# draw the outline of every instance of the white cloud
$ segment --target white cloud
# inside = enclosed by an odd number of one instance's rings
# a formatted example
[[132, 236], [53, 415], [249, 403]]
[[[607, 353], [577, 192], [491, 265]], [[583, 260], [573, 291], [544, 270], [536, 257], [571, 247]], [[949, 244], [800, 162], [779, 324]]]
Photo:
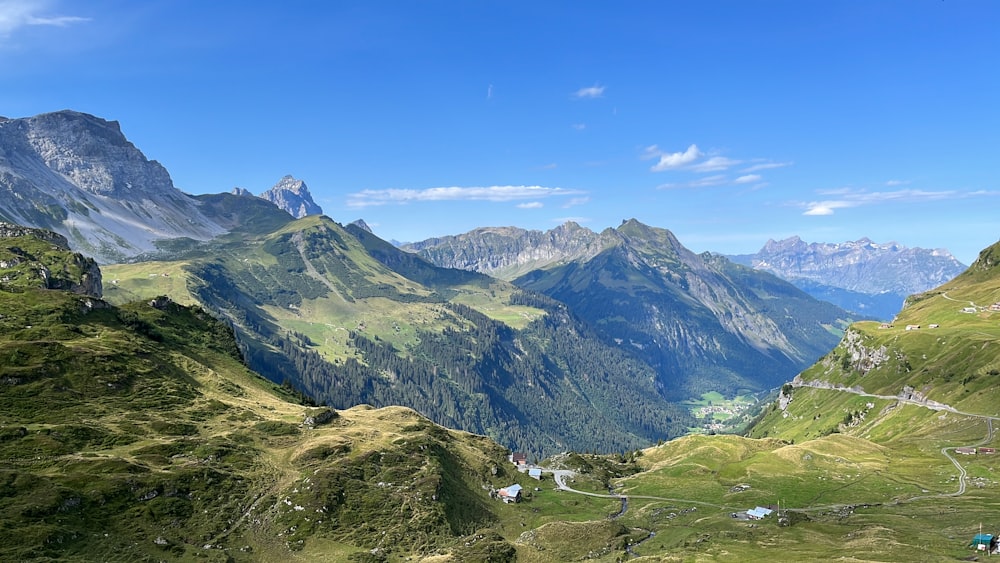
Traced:
[[849, 207], [853, 207], [850, 203], [842, 201], [825, 201], [823, 202], [812, 202], [807, 205], [807, 208], [803, 215], [810, 216], [820, 216], [833, 215], [835, 209]]
[[574, 97], [580, 99], [590, 99], [603, 97], [605, 87], [594, 84], [594, 86], [581, 88], [573, 94]]
[[[657, 172], [666, 170], [682, 168], [690, 164], [699, 158], [702, 154], [696, 145], [692, 144], [684, 152], [666, 153], [661, 152], [655, 155], [659, 158], [657, 163], [651, 167], [652, 171]], [[660, 151], [655, 145], [647, 148], [644, 154], [644, 158], [649, 158], [653, 151]]]
[[523, 200], [533, 200], [542, 198], [579, 195], [586, 193], [578, 190], [537, 186], [488, 186], [486, 187], [437, 187], [420, 190], [406, 189], [365, 190], [348, 195], [347, 206], [356, 208], [373, 206], [433, 201], [481, 201], [504, 202]]
[[821, 195], [839, 196], [837, 198], [826, 200], [802, 203], [797, 205], [805, 208], [804, 215], [816, 216], [831, 215], [838, 209], [852, 208], [890, 203], [915, 203], [944, 200], [961, 199], [986, 195], [991, 196], [1000, 195], [1000, 192], [990, 191], [964, 192], [953, 190], [932, 191], [912, 189], [874, 192], [847, 188], [818, 191]]
[[886, 186], [890, 187], [894, 187], [904, 185], [911, 183], [907, 180], [897, 180], [893, 179], [895, 180], [890, 180], [886, 182], [885, 183]]
[[726, 175], [713, 175], [703, 177], [689, 182], [677, 183], [668, 183], [657, 186], [657, 189], [665, 190], [678, 189], [693, 189], [718, 186], [725, 185], [730, 183]]
[[793, 165], [793, 162], [759, 162], [761, 163], [754, 164], [743, 169], [742, 172], [749, 173], [765, 170], [785, 167]]
[[45, 1], [25, 0], [0, 0], [0, 36], [7, 36], [21, 28], [28, 26], [46, 26], [65, 27], [77, 23], [89, 21], [89, 18], [75, 16], [51, 15], [45, 13], [50, 3]]
[[745, 184], [757, 182], [761, 180], [763, 176], [756, 174], [748, 174], [737, 177], [734, 181], [735, 184]]
[[572, 198], [568, 201], [561, 207], [568, 208], [586, 204], [590, 201], [590, 197], [585, 196], [583, 197], [578, 197]]
[[536, 209], [541, 208], [545, 205], [542, 202], [535, 201], [531, 202], [519, 203], [516, 207], [523, 209]]
[[582, 123], [578, 123], [576, 124], [572, 124], [571, 127], [576, 130], [578, 131], [582, 131], [586, 129], [586, 124]]
[[707, 160], [691, 166], [689, 168], [697, 172], [708, 172], [725, 170], [731, 167], [742, 163], [742, 161], [730, 159], [726, 157], [719, 156], [715, 156], [707, 159]]

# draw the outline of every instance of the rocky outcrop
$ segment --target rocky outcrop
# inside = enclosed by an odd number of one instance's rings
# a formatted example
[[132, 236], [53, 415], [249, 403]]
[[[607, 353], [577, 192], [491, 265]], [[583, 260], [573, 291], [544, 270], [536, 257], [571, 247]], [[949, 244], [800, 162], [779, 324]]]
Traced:
[[888, 350], [884, 345], [876, 348], [866, 345], [864, 336], [859, 330], [847, 329], [840, 345], [845, 348], [849, 358], [849, 364], [852, 369], [864, 375], [884, 364], [890, 358]]
[[26, 227], [10, 223], [0, 222], [0, 239], [9, 238], [15, 238], [31, 236], [47, 242], [64, 250], [70, 250], [69, 244], [66, 238], [59, 234], [49, 230]]
[[314, 202], [305, 182], [296, 179], [290, 175], [286, 175], [270, 189], [260, 195], [260, 197], [273, 203], [280, 208], [286, 211], [294, 217], [300, 218], [310, 215], [321, 215], [324, 211]]
[[70, 250], [65, 237], [50, 231], [28, 228], [0, 222], [0, 288], [11, 289], [39, 288], [65, 290], [82, 295], [99, 298], [103, 295], [102, 276], [97, 261]]

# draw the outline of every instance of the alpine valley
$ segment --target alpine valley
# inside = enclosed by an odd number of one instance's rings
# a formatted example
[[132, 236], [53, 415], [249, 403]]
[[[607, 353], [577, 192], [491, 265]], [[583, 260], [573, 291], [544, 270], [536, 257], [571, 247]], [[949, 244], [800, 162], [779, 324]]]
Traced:
[[[344, 225], [320, 214], [304, 183], [287, 176], [260, 198], [245, 191], [192, 196], [175, 189], [166, 171], [127, 141], [116, 122], [70, 111], [0, 122], [0, 299], [0, 560], [449, 561], [789, 560], [922, 561], [964, 558], [980, 525], [996, 531], [1000, 491], [992, 422], [1000, 417], [1000, 245], [985, 249], [971, 267], [936, 288], [910, 296], [892, 322], [861, 321], [776, 276], [715, 254], [689, 252], [669, 231], [630, 220], [598, 234], [571, 223], [546, 233], [496, 228], [401, 248], [380, 239], [361, 222]], [[705, 433], [700, 416], [724, 420], [737, 398], [756, 406], [725, 422], [732, 434]], [[537, 472], [511, 462], [521, 451]]]

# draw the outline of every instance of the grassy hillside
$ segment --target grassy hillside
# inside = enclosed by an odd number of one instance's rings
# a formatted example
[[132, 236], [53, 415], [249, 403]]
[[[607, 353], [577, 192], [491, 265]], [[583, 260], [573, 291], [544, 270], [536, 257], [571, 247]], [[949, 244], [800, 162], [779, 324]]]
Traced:
[[539, 457], [567, 449], [593, 449], [604, 452], [630, 450], [683, 433], [694, 423], [687, 409], [663, 399], [649, 368], [616, 346], [604, 342], [561, 304], [480, 274], [436, 267], [413, 255], [404, 253], [359, 228], [344, 228], [323, 216], [286, 220], [273, 230], [259, 228], [236, 231], [211, 243], [194, 245], [177, 242], [166, 259], [105, 267], [106, 297], [117, 304], [166, 294], [180, 303], [201, 305], [236, 327], [248, 365], [274, 382], [288, 383], [319, 402], [339, 408], [365, 403], [377, 406], [406, 405], [445, 426], [487, 435], [505, 445]]
[[31, 290], [17, 293], [0, 292], [0, 382], [0, 559], [127, 560], [165, 559], [252, 560], [342, 558], [375, 550], [387, 553], [429, 553], [450, 548], [462, 537], [499, 520], [499, 505], [488, 497], [489, 488], [510, 484], [504, 449], [482, 437], [444, 430], [408, 409], [360, 407], [341, 412], [298, 405], [289, 393], [245, 369], [229, 329], [203, 312], [163, 300], [118, 308], [62, 292]]
[[[792, 561], [946, 561], [969, 557], [972, 534], [1000, 528], [1000, 455], [955, 455], [959, 446], [996, 446], [989, 400], [960, 388], [926, 384], [963, 359], [924, 335], [937, 333], [856, 324], [838, 349], [782, 391], [782, 398], [751, 430], [752, 437], [693, 435], [646, 449], [607, 456], [568, 453], [546, 461], [544, 465], [575, 470], [566, 483], [581, 493], [557, 489], [549, 473], [539, 482], [513, 470], [502, 447], [484, 437], [444, 429], [408, 409], [359, 407], [341, 411], [297, 404], [295, 394], [248, 371], [230, 330], [202, 310], [159, 298], [117, 306], [63, 291], [20, 288], [0, 293], [0, 529], [0, 560], [450, 561]], [[990, 311], [957, 314], [947, 340], [976, 357], [962, 365], [981, 394], [992, 393], [989, 349]], [[905, 322], [925, 324], [927, 315], [947, 315], [955, 294], [979, 304], [993, 298], [993, 277], [982, 273], [916, 300], [899, 317]], [[490, 497], [490, 491], [516, 482], [524, 487], [524, 501], [507, 506]], [[757, 522], [731, 516], [758, 505], [776, 507], [778, 513]], [[910, 389], [900, 398], [887, 392]]]

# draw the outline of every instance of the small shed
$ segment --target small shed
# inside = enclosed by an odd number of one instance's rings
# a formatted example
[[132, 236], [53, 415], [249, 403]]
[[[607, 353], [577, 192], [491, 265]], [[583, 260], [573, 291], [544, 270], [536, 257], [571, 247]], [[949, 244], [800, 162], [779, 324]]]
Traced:
[[528, 474], [529, 476], [538, 480], [542, 480], [542, 476], [541, 469], [539, 468], [532, 468], [528, 470]]
[[978, 448], [978, 453], [981, 454], [994, 454], [996, 453], [996, 449], [992, 447], [982, 447]]
[[773, 511], [767, 508], [758, 506], [753, 509], [747, 510], [747, 515], [752, 519], [757, 520], [762, 519], [770, 515]]
[[964, 455], [975, 455], [977, 452], [976, 448], [972, 447], [957, 447], [955, 450], [956, 453]]
[[520, 452], [514, 452], [511, 456], [511, 462], [518, 466], [527, 464], [527, 454]]
[[980, 533], [975, 535], [969, 546], [980, 551], [992, 551], [995, 546], [995, 539], [992, 534], [984, 533]]
[[515, 484], [499, 490], [498, 495], [501, 500], [506, 503], [515, 503], [520, 501], [522, 488], [519, 484]]

